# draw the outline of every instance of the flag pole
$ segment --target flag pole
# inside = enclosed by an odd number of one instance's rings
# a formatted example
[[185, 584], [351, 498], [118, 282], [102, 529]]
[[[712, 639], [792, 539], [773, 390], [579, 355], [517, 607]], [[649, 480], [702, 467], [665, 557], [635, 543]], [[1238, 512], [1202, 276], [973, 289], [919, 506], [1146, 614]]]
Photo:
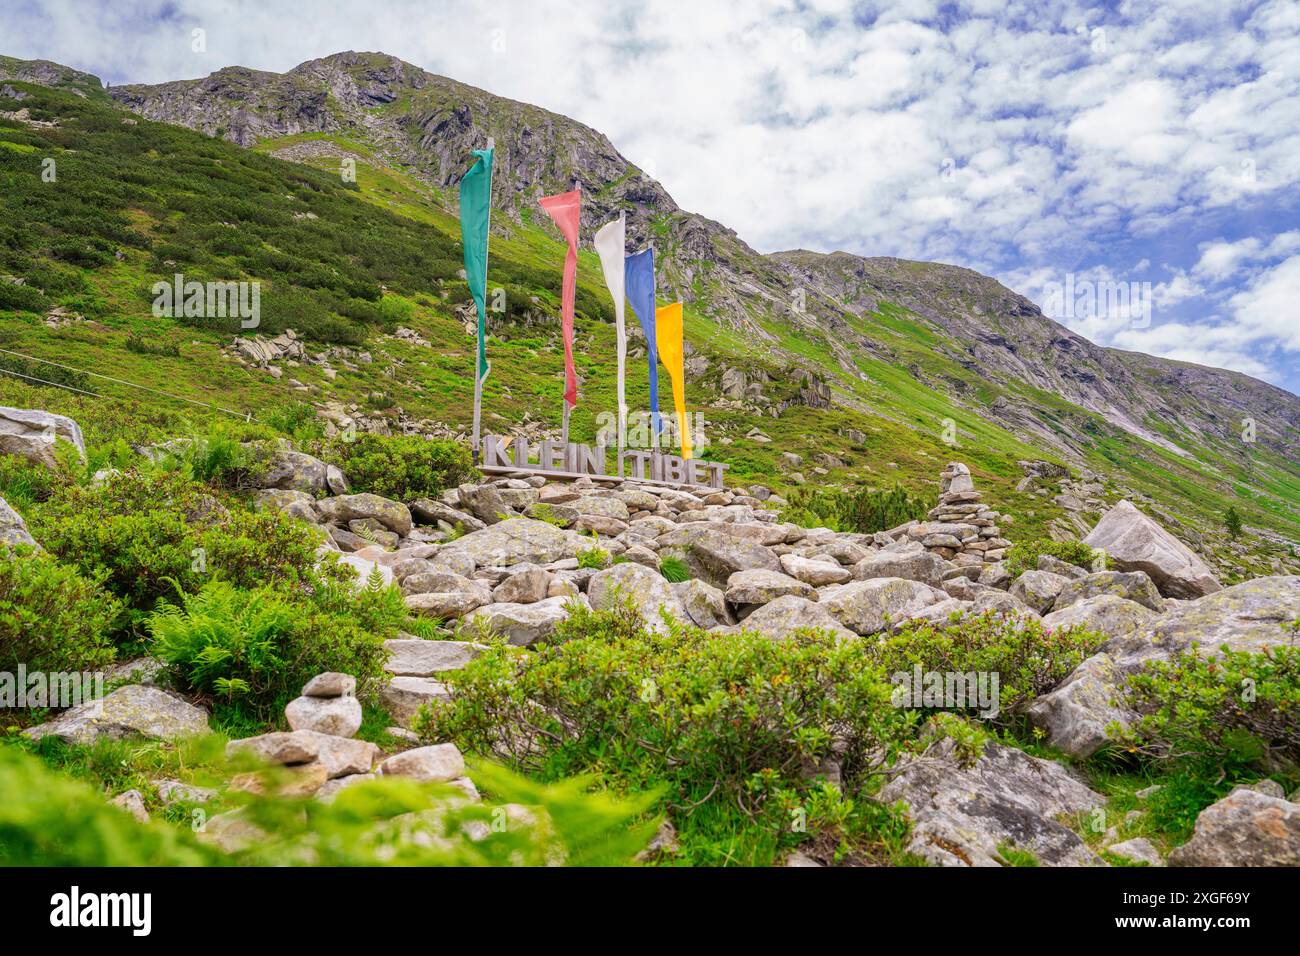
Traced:
[[[479, 357], [476, 344], [474, 359], [474, 376], [475, 382], [473, 414], [472, 450], [473, 466], [478, 467], [480, 461], [481, 441], [481, 419], [483, 378], [479, 364]], [[490, 246], [491, 198], [491, 170], [489, 170], [488, 205], [488, 227], [485, 245], [485, 280], [484, 295], [486, 299], [486, 272], [488, 257], [487, 253]], [[494, 137], [488, 136], [486, 149], [494, 150]]]
[[[657, 408], [650, 408], [651, 423], [652, 451], [657, 453], [660, 449], [659, 432], [660, 416]], [[657, 287], [656, 289], [650, 305], [653, 314], [657, 313]], [[652, 238], [647, 244], [653, 256], [654, 248], [654, 243]], [[657, 343], [647, 343], [652, 347], [657, 357]], [[657, 286], [657, 281], [653, 284]], [[656, 269], [657, 274], [657, 262]]]
[[[567, 448], [569, 440], [570, 407], [563, 389], [562, 390], [562, 428], [561, 443], [565, 448], [567, 456]], [[575, 190], [581, 192], [581, 182], [575, 178], [573, 181]], [[575, 286], [576, 284], [576, 274], [575, 276]]]

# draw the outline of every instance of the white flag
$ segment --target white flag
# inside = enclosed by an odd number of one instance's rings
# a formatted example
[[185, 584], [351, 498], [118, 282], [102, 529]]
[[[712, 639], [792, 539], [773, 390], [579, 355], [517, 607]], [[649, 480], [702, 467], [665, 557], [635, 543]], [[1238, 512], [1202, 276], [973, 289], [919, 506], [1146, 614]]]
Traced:
[[601, 261], [605, 282], [614, 302], [616, 321], [617, 355], [618, 449], [618, 466], [620, 475], [623, 467], [622, 456], [625, 445], [627, 410], [625, 394], [626, 335], [625, 328], [625, 214], [620, 214], [619, 218], [606, 224], [596, 232], [593, 243]]

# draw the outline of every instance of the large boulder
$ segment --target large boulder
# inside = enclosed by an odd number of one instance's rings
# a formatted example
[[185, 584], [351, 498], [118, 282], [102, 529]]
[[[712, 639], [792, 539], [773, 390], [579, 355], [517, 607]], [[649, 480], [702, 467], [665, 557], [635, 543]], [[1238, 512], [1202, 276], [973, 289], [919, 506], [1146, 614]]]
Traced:
[[576, 556], [578, 552], [591, 546], [591, 540], [571, 531], [558, 528], [545, 522], [527, 518], [510, 518], [456, 539], [443, 547], [438, 556], [440, 560], [452, 553], [461, 552], [472, 558], [479, 567], [506, 567], [521, 563], [544, 565], [559, 560]]
[[657, 539], [662, 549], [684, 549], [686, 562], [694, 575], [717, 587], [725, 588], [728, 580], [734, 572], [754, 569], [781, 572], [782, 568], [779, 558], [770, 548], [747, 539], [737, 537], [716, 529], [705, 527], [698, 529], [685, 525]]
[[934, 587], [941, 587], [943, 580], [943, 575], [952, 566], [939, 555], [927, 550], [920, 542], [907, 541], [890, 545], [858, 562], [853, 568], [853, 577], [858, 580], [886, 578], [900, 578], [924, 583]]
[[1090, 546], [1104, 550], [1118, 569], [1128, 571], [1142, 571], [1150, 576], [1162, 595], [1175, 598], [1192, 599], [1219, 591], [1222, 587], [1211, 568], [1185, 545], [1126, 500], [1122, 500], [1107, 512], [1083, 541]]
[[857, 634], [865, 636], [887, 630], [891, 623], [948, 597], [947, 593], [920, 582], [898, 578], [875, 578], [837, 586], [830, 586], [822, 592], [821, 602], [834, 619]]
[[1148, 575], [1141, 571], [1126, 572], [1110, 570], [1090, 573], [1076, 579], [1064, 582], [1052, 606], [1052, 610], [1062, 610], [1077, 602], [1101, 595], [1111, 595], [1135, 602], [1156, 612], [1164, 611], [1163, 601], [1156, 587]]
[[1005, 866], [1002, 847], [1031, 852], [1044, 866], [1104, 866], [1079, 836], [1054, 818], [1102, 806], [1104, 798], [1073, 778], [1060, 764], [1033, 757], [1020, 750], [993, 742], [985, 743], [981, 756], [971, 764], [964, 762], [951, 738], [945, 738], [932, 745], [922, 756], [902, 756], [894, 769], [894, 778], [879, 792], [878, 800], [888, 804], [902, 799], [909, 805], [913, 826], [909, 850], [933, 864], [943, 866]]
[[1124, 678], [1152, 661], [1167, 660], [1194, 646], [1203, 655], [1216, 656], [1223, 645], [1235, 651], [1260, 652], [1272, 646], [1295, 646], [1297, 635], [1285, 625], [1300, 617], [1300, 576], [1277, 576], [1250, 580], [1197, 600], [1182, 603], [1132, 633], [1109, 640], [1096, 655], [1084, 661], [1062, 684], [1033, 703], [1028, 710], [1031, 721], [1048, 732], [1048, 743], [1074, 757], [1089, 757], [1106, 743], [1105, 726], [1113, 720], [1127, 726], [1135, 716], [1123, 708], [1119, 691]]
[[1079, 600], [1060, 610], [1056, 610], [1044, 616], [1041, 622], [1046, 629], [1053, 630], [1078, 626], [1097, 632], [1105, 640], [1128, 637], [1140, 629], [1150, 625], [1157, 619], [1158, 615], [1147, 607], [1134, 601], [1110, 594], [1102, 594]]
[[737, 571], [729, 577], [725, 594], [726, 600], [734, 606], [764, 605], [780, 597], [793, 595], [812, 600], [817, 600], [817, 593], [813, 586], [783, 573], [760, 569]]
[[484, 606], [475, 611], [466, 619], [470, 625], [484, 627], [503, 637], [512, 645], [527, 646], [549, 640], [558, 625], [571, 614], [571, 601], [586, 605], [586, 598], [580, 594], [575, 596], [559, 596], [528, 603], [495, 603]]
[[384, 641], [384, 646], [390, 655], [386, 664], [387, 672], [396, 676], [429, 677], [448, 671], [460, 669], [477, 657], [486, 649], [485, 645], [467, 642], [444, 640], [426, 640], [414, 638], [401, 638]]
[[260, 473], [260, 484], [262, 488], [301, 492], [313, 495], [326, 494], [330, 491], [328, 480], [328, 465], [310, 455], [289, 449], [275, 449], [269, 453]]
[[1197, 819], [1191, 840], [1171, 852], [1168, 863], [1175, 866], [1300, 866], [1300, 804], [1260, 793], [1252, 789], [1240, 788], [1201, 812]]
[[804, 557], [794, 554], [783, 554], [780, 559], [783, 570], [792, 577], [816, 587], [844, 583], [852, 579], [852, 573], [836, 561], [829, 559], [817, 559]]
[[700, 628], [708, 629], [734, 624], [735, 619], [726, 603], [723, 591], [699, 579], [692, 579], [670, 585], [671, 589], [690, 621]]
[[41, 410], [0, 407], [0, 454], [16, 455], [51, 469], [59, 467], [55, 451], [59, 438], [69, 442], [85, 461], [85, 443], [79, 425], [70, 418]]
[[320, 517], [315, 508], [315, 500], [312, 495], [302, 491], [277, 489], [261, 489], [254, 493], [254, 504], [257, 510], [266, 511], [271, 510], [284, 512], [292, 517], [314, 524], [319, 524]]
[[69, 709], [51, 721], [24, 730], [25, 735], [36, 739], [53, 735], [69, 743], [92, 744], [98, 739], [120, 740], [135, 737], [168, 740], [206, 733], [208, 729], [207, 712], [174, 695], [153, 687], [141, 685], [126, 685], [111, 692], [101, 699]]
[[28, 531], [23, 519], [4, 499], [0, 498], [0, 546], [24, 545], [37, 546], [37, 543]]
[[1014, 581], [1009, 589], [1009, 594], [1022, 602], [1040, 614], [1048, 613], [1069, 579], [1061, 575], [1048, 571], [1026, 570]]
[[431, 678], [408, 676], [394, 677], [380, 692], [380, 701], [399, 726], [408, 728], [420, 709], [428, 705], [450, 700], [452, 694], [446, 685]]
[[593, 608], [599, 611], [612, 607], [621, 599], [629, 599], [648, 628], [654, 631], [665, 632], [668, 626], [663, 619], [663, 613], [680, 621], [686, 621], [686, 615], [670, 585], [659, 572], [634, 563], [623, 563], [598, 572], [592, 576], [588, 584], [587, 595]]
[[338, 523], [345, 523], [355, 520], [372, 519], [389, 530], [401, 536], [409, 535], [413, 525], [411, 513], [405, 504], [368, 493], [349, 495], [340, 495], [319, 500], [316, 504], [317, 509], [326, 519]]
[[827, 631], [842, 639], [857, 640], [859, 636], [841, 624], [821, 603], [792, 594], [777, 598], [757, 609], [747, 617], [738, 629], [757, 632], [772, 639], [783, 639], [794, 631], [802, 629], [814, 629]]

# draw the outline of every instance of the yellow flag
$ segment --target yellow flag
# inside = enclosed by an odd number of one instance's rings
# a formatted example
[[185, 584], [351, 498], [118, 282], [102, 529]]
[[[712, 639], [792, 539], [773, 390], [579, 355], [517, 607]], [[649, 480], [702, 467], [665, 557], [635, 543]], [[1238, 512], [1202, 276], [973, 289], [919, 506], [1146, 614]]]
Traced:
[[681, 439], [682, 457], [687, 460], [692, 459], [692, 446], [686, 419], [684, 388], [684, 359], [683, 308], [682, 303], [678, 302], [656, 309], [656, 342], [659, 358], [668, 372], [672, 383], [672, 391]]

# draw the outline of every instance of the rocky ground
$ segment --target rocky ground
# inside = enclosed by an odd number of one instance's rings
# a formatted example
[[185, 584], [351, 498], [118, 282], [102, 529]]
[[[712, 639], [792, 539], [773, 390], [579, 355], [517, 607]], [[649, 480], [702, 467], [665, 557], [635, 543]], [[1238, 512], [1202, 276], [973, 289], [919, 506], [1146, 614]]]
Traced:
[[[871, 535], [796, 526], [745, 488], [706, 489], [512, 475], [450, 489], [437, 498], [400, 501], [350, 491], [340, 470], [286, 446], [275, 451], [255, 493], [257, 507], [282, 510], [325, 531], [327, 549], [362, 575], [399, 587], [409, 610], [452, 627], [457, 640], [433, 641], [407, 636], [388, 642], [390, 680], [380, 696], [394, 720], [389, 751], [353, 738], [362, 722], [352, 676], [321, 673], [285, 711], [290, 730], [231, 741], [230, 748], [292, 769], [294, 791], [328, 799], [345, 787], [383, 774], [454, 783], [472, 800], [476, 795], [455, 745], [422, 746], [408, 728], [420, 708], [447, 699], [446, 673], [466, 666], [492, 638], [523, 648], [544, 644], [578, 605], [601, 610], [629, 597], [649, 628], [665, 629], [670, 618], [722, 635], [746, 628], [779, 641], [797, 628], [822, 628], [850, 641], [875, 640], [913, 619], [941, 622], [988, 611], [1039, 621], [1048, 629], [1083, 624], [1104, 640], [1096, 652], [1028, 711], [1048, 744], [1067, 757], [1087, 758], [1108, 742], [1106, 726], [1135, 719], [1114, 700], [1122, 677], [1197, 644], [1208, 655], [1223, 647], [1256, 652], [1297, 642], [1292, 623], [1300, 618], [1300, 577], [1270, 576], [1224, 588], [1198, 556], [1126, 500], [1107, 511], [1084, 540], [1107, 554], [1111, 568], [1093, 571], [1046, 555], [1014, 578], [1002, 559], [1009, 545], [961, 462], [945, 466], [941, 499], [927, 519]], [[991, 742], [974, 764], [959, 759], [951, 739], [899, 764], [879, 799], [907, 802], [913, 821], [912, 852], [939, 865], [996, 865], [1008, 840], [1035, 853], [1042, 865], [1100, 865], [1104, 862], [1067, 821], [1103, 803], [1066, 765]], [[1300, 865], [1300, 805], [1274, 785], [1235, 791], [1200, 814], [1194, 838], [1168, 858], [1172, 864]], [[143, 678], [25, 732], [80, 742], [134, 735], [167, 740], [206, 729], [204, 709], [154, 684], [143, 661]], [[55, 434], [79, 445], [77, 423], [44, 412], [6, 409], [0, 413], [0, 451], [41, 461], [50, 454]], [[1120, 840], [1116, 832], [1105, 847], [1115, 855], [1159, 865], [1164, 862], [1147, 840]], [[33, 543], [17, 513], [0, 501], [0, 541]], [[234, 821], [213, 819], [212, 838], [233, 845], [257, 837]], [[662, 569], [667, 559], [687, 572], [670, 582]], [[231, 786], [260, 786], [255, 774], [231, 781]], [[140, 802], [128, 792], [117, 799], [129, 809]]]

